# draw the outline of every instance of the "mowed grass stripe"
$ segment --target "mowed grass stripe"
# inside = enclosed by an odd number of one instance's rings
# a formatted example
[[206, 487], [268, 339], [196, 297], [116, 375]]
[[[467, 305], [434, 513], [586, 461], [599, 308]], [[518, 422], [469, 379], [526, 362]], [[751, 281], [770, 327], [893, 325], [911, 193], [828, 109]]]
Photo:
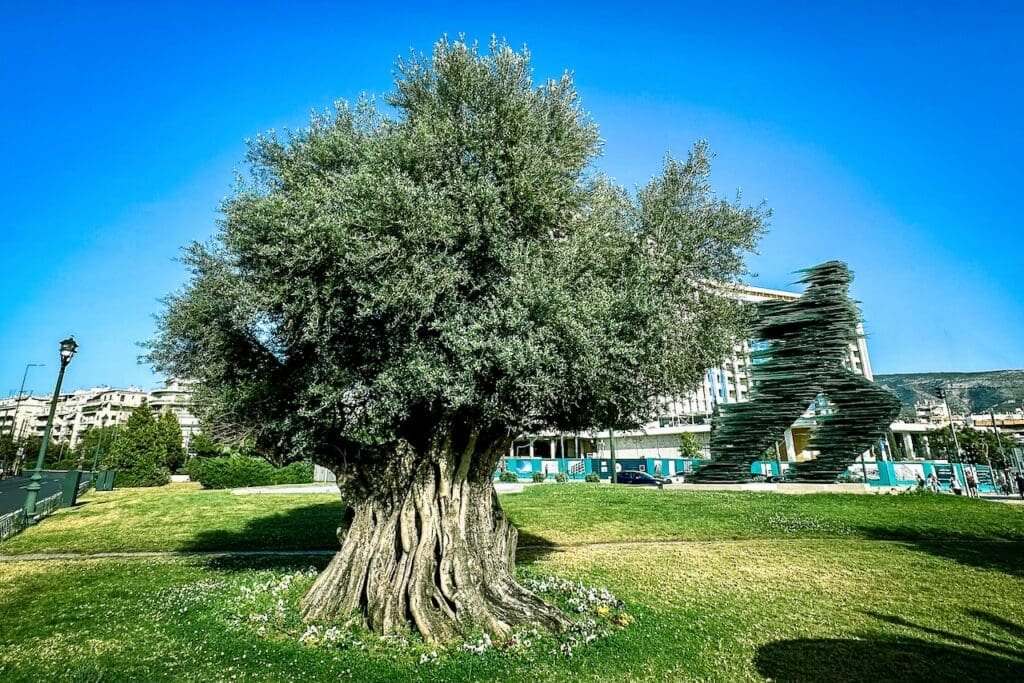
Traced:
[[[877, 496], [842, 494], [781, 495], [776, 493], [654, 490], [600, 485], [565, 484], [527, 487], [522, 493], [501, 496], [507, 514], [519, 529], [521, 546], [558, 546], [629, 541], [691, 541], [772, 538], [842, 538], [888, 540], [1024, 540], [1024, 507], [939, 495], [903, 495]], [[330, 550], [338, 547], [335, 531], [344, 509], [337, 495], [325, 494], [236, 496], [227, 491], [204, 491], [193, 485], [175, 485], [156, 489], [127, 489], [88, 494], [77, 508], [62, 511], [35, 527], [0, 544], [0, 554], [63, 552], [285, 550]]]

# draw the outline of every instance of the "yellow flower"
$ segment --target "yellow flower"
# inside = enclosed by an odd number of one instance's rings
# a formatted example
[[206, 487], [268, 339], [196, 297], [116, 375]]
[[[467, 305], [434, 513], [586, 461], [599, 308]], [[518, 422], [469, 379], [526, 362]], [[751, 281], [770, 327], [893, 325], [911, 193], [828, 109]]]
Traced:
[[619, 626], [623, 627], [627, 626], [635, 621], [635, 618], [630, 615], [626, 613], [621, 613], [616, 615], [611, 619], [613, 623]]

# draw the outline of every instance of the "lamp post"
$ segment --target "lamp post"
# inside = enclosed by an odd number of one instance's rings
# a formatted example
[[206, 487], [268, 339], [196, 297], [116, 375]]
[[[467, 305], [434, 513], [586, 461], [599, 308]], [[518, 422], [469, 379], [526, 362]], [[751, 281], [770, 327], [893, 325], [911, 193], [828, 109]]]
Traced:
[[946, 387], [940, 386], [935, 389], [936, 396], [942, 399], [947, 412], [947, 417], [948, 417], [958, 459], [961, 464], [963, 464], [963, 457], [954, 425], [951, 412], [948, 405]]
[[611, 469], [610, 478], [611, 483], [616, 484], [617, 482], [616, 459], [616, 448], [614, 430], [610, 427], [608, 431], [609, 437], [610, 459], [610, 465]]
[[988, 412], [990, 417], [992, 430], [996, 436], [1000, 454], [1005, 465], [1006, 460], [1006, 456], [999, 430], [997, 427], [995, 414], [994, 412], [994, 408], [1006, 402], [1000, 402], [991, 406], [982, 412]]
[[15, 403], [14, 411], [12, 417], [11, 425], [9, 434], [13, 439], [15, 431], [16, 420], [23, 397], [24, 388], [28, 372], [31, 367], [43, 367], [45, 364], [30, 363], [26, 365], [21, 384]]
[[77, 351], [78, 346], [72, 336], [60, 342], [60, 368], [54, 392], [52, 398], [48, 418], [38, 456], [36, 467], [29, 484], [26, 488], [27, 492], [25, 504], [25, 520], [27, 524], [33, 525], [37, 522], [36, 515], [36, 503], [42, 477], [41, 473], [44, 463], [52, 428], [61, 386], [66, 368]]

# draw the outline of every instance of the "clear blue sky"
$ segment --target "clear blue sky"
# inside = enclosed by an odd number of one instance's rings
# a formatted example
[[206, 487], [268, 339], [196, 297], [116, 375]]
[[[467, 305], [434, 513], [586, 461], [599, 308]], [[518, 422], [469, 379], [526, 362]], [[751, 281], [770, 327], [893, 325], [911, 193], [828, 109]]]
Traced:
[[72, 332], [82, 344], [65, 386], [157, 384], [157, 377], [136, 362], [138, 343], [151, 335], [159, 298], [183, 283], [184, 271], [173, 260], [183, 244], [214, 232], [217, 204], [229, 190], [247, 138], [266, 129], [303, 126], [311, 108], [325, 108], [334, 100], [390, 90], [393, 59], [413, 48], [426, 51], [443, 32], [487, 40], [492, 33], [530, 47], [541, 79], [570, 69], [607, 142], [602, 169], [632, 187], [656, 172], [666, 151], [682, 156], [697, 138], [707, 138], [718, 155], [714, 182], [725, 193], [741, 186], [747, 201], [765, 199], [775, 212], [770, 233], [752, 263], [755, 285], [786, 288], [796, 270], [833, 257], [849, 262], [857, 276], [853, 292], [862, 302], [876, 372], [1024, 368], [1022, 205], [1016, 195], [1023, 184], [1024, 14], [1021, 3], [892, 3], [698, 3], [583, 3], [574, 9], [554, 2], [500, 6], [484, 2], [434, 11], [425, 4], [362, 3], [358, 9], [294, 0], [286, 3], [173, 3], [159, 10], [154, 3], [6, 4], [0, 24], [0, 121], [4, 134], [0, 180], [0, 265], [5, 286], [0, 304], [0, 395], [17, 389], [26, 362], [48, 363], [30, 372], [28, 387], [44, 393], [53, 383], [57, 341]]

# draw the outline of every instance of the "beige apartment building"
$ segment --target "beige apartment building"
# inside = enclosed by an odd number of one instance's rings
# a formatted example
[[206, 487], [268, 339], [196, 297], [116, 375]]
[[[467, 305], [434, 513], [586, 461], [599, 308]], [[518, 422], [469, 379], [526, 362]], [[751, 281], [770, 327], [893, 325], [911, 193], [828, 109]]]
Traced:
[[[56, 442], [74, 448], [88, 429], [124, 424], [133, 410], [145, 402], [157, 413], [170, 412], [177, 418], [182, 430], [183, 441], [187, 449], [192, 436], [199, 431], [199, 421], [189, 410], [192, 395], [191, 382], [169, 378], [162, 388], [146, 391], [137, 387], [122, 388], [100, 387], [75, 391], [59, 396], [51, 437]], [[41, 437], [45, 431], [50, 399], [43, 396], [23, 395], [19, 401], [17, 396], [0, 399], [0, 433], [18, 437], [31, 435]]]

